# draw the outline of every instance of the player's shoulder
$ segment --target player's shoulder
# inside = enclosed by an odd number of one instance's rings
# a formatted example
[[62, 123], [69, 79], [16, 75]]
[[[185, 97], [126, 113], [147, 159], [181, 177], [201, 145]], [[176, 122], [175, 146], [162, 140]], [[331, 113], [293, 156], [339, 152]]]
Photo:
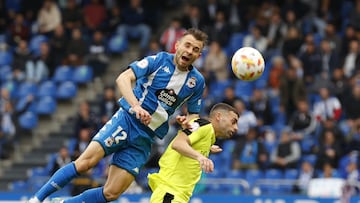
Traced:
[[201, 128], [202, 127], [207, 125], [211, 123], [209, 120], [202, 118], [198, 118], [196, 119], [195, 119], [190, 123], [191, 127], [190, 129], [183, 129], [183, 133], [184, 132], [188, 135], [189, 135], [194, 132]]

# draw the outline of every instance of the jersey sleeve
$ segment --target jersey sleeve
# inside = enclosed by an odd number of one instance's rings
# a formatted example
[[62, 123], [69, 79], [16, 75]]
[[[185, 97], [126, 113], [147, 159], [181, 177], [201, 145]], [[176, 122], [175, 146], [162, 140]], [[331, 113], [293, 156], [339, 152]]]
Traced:
[[160, 54], [156, 54], [158, 55], [154, 55], [145, 57], [139, 61], [135, 61], [130, 64], [129, 66], [133, 71], [137, 79], [148, 75], [155, 71], [158, 67], [158, 66], [161, 56]]
[[199, 114], [199, 113], [201, 109], [202, 101], [202, 97], [205, 87], [205, 82], [203, 78], [199, 81], [199, 85], [196, 86], [195, 88], [196, 88], [195, 92], [190, 98], [187, 102], [187, 109], [190, 114]]
[[210, 125], [204, 125], [206, 126], [201, 126], [198, 130], [194, 131], [190, 136], [189, 134], [190, 143], [193, 144], [197, 143], [198, 142], [208, 136], [211, 136], [212, 134]]

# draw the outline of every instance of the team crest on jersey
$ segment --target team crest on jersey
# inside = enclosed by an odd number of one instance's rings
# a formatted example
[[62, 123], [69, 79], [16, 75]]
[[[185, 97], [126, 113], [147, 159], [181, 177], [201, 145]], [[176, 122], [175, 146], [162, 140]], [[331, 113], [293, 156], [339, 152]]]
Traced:
[[192, 88], [196, 86], [196, 78], [194, 77], [192, 77], [188, 79], [186, 85], [190, 88]]
[[137, 66], [139, 66], [141, 68], [146, 68], [147, 67], [149, 63], [147, 59], [144, 59], [140, 60], [138, 63], [137, 61]]
[[176, 102], [178, 98], [178, 97], [173, 89], [162, 89], [157, 91], [156, 92], [156, 93], [158, 100], [164, 103], [168, 106], [172, 107]]

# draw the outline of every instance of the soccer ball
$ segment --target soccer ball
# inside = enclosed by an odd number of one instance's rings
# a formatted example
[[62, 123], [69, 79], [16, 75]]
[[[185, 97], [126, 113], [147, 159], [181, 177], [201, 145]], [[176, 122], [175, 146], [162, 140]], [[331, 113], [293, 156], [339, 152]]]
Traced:
[[244, 81], [252, 81], [257, 79], [262, 75], [264, 71], [265, 65], [264, 59], [262, 55], [257, 49], [250, 47], [242, 47], [236, 51], [232, 57], [231, 64], [232, 70], [236, 77]]

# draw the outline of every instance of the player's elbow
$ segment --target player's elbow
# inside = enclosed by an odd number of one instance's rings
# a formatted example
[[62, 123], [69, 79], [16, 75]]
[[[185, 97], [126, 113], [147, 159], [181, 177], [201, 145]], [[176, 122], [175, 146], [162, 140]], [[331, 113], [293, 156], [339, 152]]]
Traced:
[[172, 143], [171, 147], [173, 150], [178, 151], [181, 149], [181, 143], [176, 141], [176, 140]]

